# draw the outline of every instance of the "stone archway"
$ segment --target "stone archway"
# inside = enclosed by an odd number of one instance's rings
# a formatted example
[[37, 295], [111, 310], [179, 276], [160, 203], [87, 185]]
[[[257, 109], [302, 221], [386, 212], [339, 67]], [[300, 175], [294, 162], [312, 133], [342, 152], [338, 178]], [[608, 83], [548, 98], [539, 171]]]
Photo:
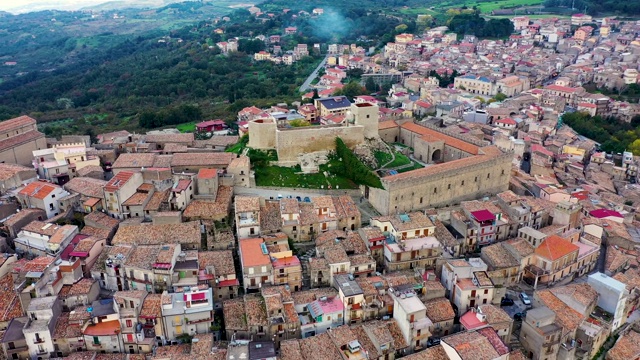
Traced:
[[437, 162], [441, 161], [441, 159], [442, 153], [440, 149], [435, 149], [437, 150], [434, 150], [431, 157], [431, 161], [433, 162]]

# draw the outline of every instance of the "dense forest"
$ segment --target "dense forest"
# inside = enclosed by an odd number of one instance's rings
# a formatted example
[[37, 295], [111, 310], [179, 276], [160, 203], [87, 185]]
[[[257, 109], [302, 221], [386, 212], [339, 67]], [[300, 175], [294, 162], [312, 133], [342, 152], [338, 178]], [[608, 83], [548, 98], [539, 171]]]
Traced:
[[467, 35], [474, 35], [483, 38], [502, 38], [507, 37], [513, 33], [514, 29], [513, 23], [508, 18], [487, 20], [477, 12], [471, 14], [459, 14], [455, 15], [449, 20], [447, 24], [451, 30], [462, 36]]
[[630, 123], [622, 122], [613, 117], [590, 116], [589, 114], [582, 112], [575, 112], [562, 114], [562, 121], [571, 127], [580, 134], [589, 138], [601, 144], [600, 148], [604, 151], [609, 152], [620, 153], [626, 150], [631, 150], [636, 155], [640, 155], [640, 116], [634, 117]]
[[544, 3], [545, 7], [552, 8], [564, 7], [569, 8], [573, 7], [581, 11], [586, 10], [587, 13], [592, 15], [613, 14], [628, 16], [640, 15], [640, 1], [597, 0], [546, 0]]

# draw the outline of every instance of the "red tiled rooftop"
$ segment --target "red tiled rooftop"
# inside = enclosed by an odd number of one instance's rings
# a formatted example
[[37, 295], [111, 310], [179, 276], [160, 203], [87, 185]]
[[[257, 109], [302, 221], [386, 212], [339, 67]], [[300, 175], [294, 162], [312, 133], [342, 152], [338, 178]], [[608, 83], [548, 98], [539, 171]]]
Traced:
[[111, 321], [105, 321], [97, 323], [98, 324], [88, 326], [84, 331], [84, 335], [93, 336], [104, 336], [115, 335], [120, 332], [120, 322], [117, 320], [113, 320]]
[[119, 189], [132, 177], [134, 173], [126, 171], [122, 171], [117, 174], [109, 181], [105, 187], [105, 190], [111, 192], [117, 191]]
[[40, 181], [36, 181], [29, 184], [18, 193], [25, 196], [32, 197], [38, 199], [43, 199], [53, 192], [59, 187], [55, 185]]
[[567, 240], [556, 235], [551, 235], [543, 241], [535, 251], [536, 254], [550, 260], [556, 260], [561, 258], [575, 251], [579, 251], [579, 247]]

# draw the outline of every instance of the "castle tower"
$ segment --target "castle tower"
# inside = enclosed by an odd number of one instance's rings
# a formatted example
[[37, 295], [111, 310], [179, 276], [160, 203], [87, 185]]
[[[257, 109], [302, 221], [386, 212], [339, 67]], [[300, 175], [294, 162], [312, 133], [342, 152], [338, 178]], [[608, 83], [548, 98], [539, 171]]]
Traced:
[[579, 224], [582, 207], [581, 205], [564, 201], [557, 204], [553, 211], [553, 225], [568, 225], [572, 228], [577, 228]]
[[350, 110], [354, 120], [354, 125], [360, 125], [364, 126], [364, 138], [377, 138], [378, 135], [379, 106], [364, 102], [362, 103], [357, 103], [351, 104], [351, 108]]

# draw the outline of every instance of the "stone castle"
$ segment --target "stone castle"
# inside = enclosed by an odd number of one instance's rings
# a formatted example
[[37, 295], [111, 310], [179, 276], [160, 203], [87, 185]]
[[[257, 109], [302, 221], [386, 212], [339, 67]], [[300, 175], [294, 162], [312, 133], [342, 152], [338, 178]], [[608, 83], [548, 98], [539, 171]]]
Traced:
[[423, 168], [382, 177], [382, 189], [364, 187], [363, 194], [377, 210], [384, 215], [421, 210], [428, 208], [455, 205], [462, 201], [493, 195], [508, 189], [512, 155], [480, 140], [463, 136], [432, 125], [405, 120], [379, 122], [379, 106], [366, 103], [351, 104], [344, 124], [306, 127], [279, 127], [275, 119], [263, 118], [253, 120], [248, 123], [250, 136], [248, 146], [257, 149], [273, 149], [277, 152], [279, 165], [293, 166], [301, 162], [304, 154], [328, 152], [335, 149], [335, 138], [340, 137], [351, 149], [365, 142], [365, 138], [380, 138], [388, 143], [399, 142], [413, 149], [413, 157], [427, 166]]
[[278, 126], [274, 118], [261, 118], [250, 121], [248, 125], [250, 134], [248, 146], [252, 148], [265, 150], [272, 149], [276, 150], [279, 164], [285, 166], [293, 166], [299, 163], [299, 155], [317, 152], [327, 152], [335, 149], [335, 138], [340, 137], [346, 145], [353, 148], [365, 142], [365, 138], [373, 138], [378, 136], [378, 128], [379, 110], [378, 106], [367, 103], [351, 104], [350, 111], [346, 114], [347, 120], [344, 124], [315, 126], [309, 127], [286, 127]]

